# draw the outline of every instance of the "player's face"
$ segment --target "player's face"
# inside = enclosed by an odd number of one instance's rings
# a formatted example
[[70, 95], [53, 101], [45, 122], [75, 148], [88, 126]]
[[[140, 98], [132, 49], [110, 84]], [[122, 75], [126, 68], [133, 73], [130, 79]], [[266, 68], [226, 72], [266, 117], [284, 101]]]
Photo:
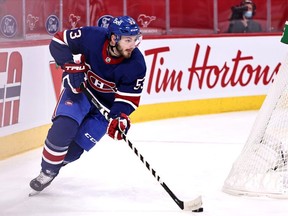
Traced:
[[117, 43], [117, 47], [116, 47], [119, 53], [125, 58], [130, 58], [133, 50], [134, 50], [138, 43], [139, 36], [122, 36], [120, 41]]

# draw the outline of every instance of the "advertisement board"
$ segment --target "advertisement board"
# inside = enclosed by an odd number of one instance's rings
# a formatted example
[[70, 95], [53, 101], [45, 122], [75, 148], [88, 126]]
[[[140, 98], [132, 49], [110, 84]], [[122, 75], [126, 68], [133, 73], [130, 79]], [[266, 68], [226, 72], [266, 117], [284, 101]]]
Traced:
[[[134, 122], [147, 120], [182, 116], [252, 109], [260, 108], [269, 87], [273, 82], [281, 66], [281, 62], [286, 58], [287, 52], [286, 46], [280, 42], [281, 35], [267, 36], [255, 36], [251, 35], [243, 37], [204, 37], [153, 39], [144, 39], [139, 47], [145, 58], [147, 66], [147, 73], [139, 109], [131, 116]], [[36, 130], [43, 127], [47, 130], [59, 94], [61, 90], [61, 69], [56, 67], [50, 54], [47, 41], [43, 44], [38, 43], [36, 46], [11, 43], [11, 47], [0, 48], [0, 149], [5, 146], [13, 149], [13, 145], [18, 145], [20, 139], [23, 146], [23, 151], [42, 144], [44, 138], [36, 136], [42, 133]], [[33, 131], [32, 136], [26, 136]]]

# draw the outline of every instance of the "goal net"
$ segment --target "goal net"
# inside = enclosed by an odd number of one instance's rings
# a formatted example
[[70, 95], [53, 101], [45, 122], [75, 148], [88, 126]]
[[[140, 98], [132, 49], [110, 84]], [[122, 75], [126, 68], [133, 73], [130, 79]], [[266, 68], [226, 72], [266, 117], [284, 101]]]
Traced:
[[245, 145], [240, 154], [234, 163], [230, 172], [224, 183], [223, 190], [224, 192], [235, 195], [261, 196], [265, 196], [277, 198], [288, 198], [288, 127], [288, 58], [285, 59], [287, 60], [283, 62], [278, 73], [269, 89], [266, 97], [259, 111], [249, 136]]

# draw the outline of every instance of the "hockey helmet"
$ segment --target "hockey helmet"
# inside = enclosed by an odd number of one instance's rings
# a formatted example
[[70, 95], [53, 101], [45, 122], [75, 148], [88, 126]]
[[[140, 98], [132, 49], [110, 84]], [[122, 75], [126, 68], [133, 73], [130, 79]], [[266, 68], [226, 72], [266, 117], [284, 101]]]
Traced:
[[112, 34], [116, 36], [116, 42], [118, 42], [121, 38], [121, 36], [141, 36], [140, 29], [138, 25], [134, 19], [129, 16], [122, 16], [118, 17], [115, 17], [110, 20], [108, 28], [108, 38], [111, 39], [111, 36]]

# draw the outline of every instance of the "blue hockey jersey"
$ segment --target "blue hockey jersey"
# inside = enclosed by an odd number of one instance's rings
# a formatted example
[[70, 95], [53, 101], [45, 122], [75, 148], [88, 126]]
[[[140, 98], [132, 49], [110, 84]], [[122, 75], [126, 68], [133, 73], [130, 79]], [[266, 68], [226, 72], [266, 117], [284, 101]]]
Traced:
[[68, 62], [73, 62], [73, 55], [78, 54], [83, 54], [85, 61], [91, 68], [87, 73], [87, 86], [89, 89], [99, 101], [103, 105], [110, 111], [110, 116], [113, 116], [123, 112], [129, 115], [139, 106], [140, 98], [143, 88], [146, 71], [146, 66], [144, 58], [138, 47], [134, 49], [130, 58], [114, 58], [108, 55], [108, 46], [109, 42], [107, 36], [107, 29], [102, 27], [85, 27], [56, 33], [49, 46], [51, 54], [58, 65], [62, 66]]

